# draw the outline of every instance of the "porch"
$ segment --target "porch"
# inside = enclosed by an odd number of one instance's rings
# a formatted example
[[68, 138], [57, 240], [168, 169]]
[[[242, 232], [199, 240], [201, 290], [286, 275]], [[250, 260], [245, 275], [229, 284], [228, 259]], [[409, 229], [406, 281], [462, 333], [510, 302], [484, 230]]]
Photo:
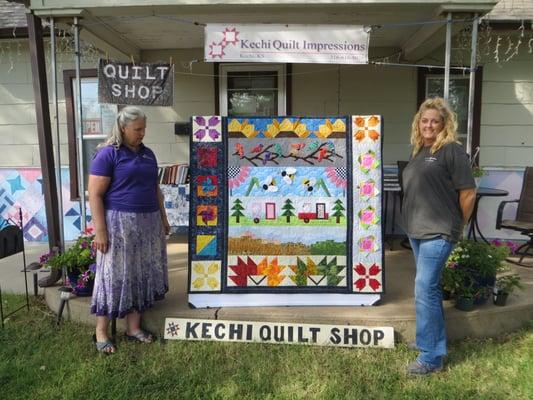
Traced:
[[[385, 250], [386, 275], [385, 280], [385, 292], [379, 305], [370, 307], [248, 307], [197, 309], [189, 308], [187, 297], [187, 239], [182, 236], [176, 236], [168, 243], [169, 275], [170, 290], [165, 299], [144, 314], [144, 323], [146, 328], [162, 336], [165, 317], [209, 319], [326, 324], [348, 324], [370, 326], [392, 326], [397, 333], [398, 341], [413, 342], [415, 334], [414, 285], [415, 267], [411, 251], [404, 249], [396, 242], [393, 251]], [[494, 337], [518, 329], [533, 318], [533, 269], [516, 266], [512, 266], [513, 270], [521, 275], [525, 289], [510, 297], [506, 307], [495, 306], [489, 301], [470, 312], [465, 312], [455, 309], [452, 301], [444, 301], [448, 337], [450, 341], [469, 337]], [[24, 286], [19, 259], [20, 255], [16, 255], [0, 260], [0, 280], [3, 290], [22, 293]], [[90, 298], [73, 298], [68, 301], [62, 317], [94, 326], [95, 319], [89, 312]], [[59, 308], [60, 298], [59, 285], [42, 289], [47, 303], [51, 310], [56, 313]], [[28, 246], [28, 260], [32, 261], [48, 249], [45, 244]], [[125, 329], [120, 319], [116, 325], [119, 332]], [[28, 274], [28, 283], [31, 289], [31, 274]]]

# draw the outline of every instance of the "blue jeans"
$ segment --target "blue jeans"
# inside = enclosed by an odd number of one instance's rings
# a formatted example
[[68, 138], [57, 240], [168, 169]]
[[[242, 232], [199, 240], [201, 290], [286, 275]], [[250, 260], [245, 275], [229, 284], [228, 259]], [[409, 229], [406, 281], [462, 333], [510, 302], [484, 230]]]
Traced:
[[418, 361], [434, 366], [441, 366], [447, 351], [445, 326], [442, 299], [442, 290], [440, 285], [443, 268], [447, 259], [453, 248], [453, 243], [439, 237], [434, 239], [415, 239], [409, 238], [414, 255], [416, 264], [415, 295], [416, 321], [416, 344], [420, 352]]

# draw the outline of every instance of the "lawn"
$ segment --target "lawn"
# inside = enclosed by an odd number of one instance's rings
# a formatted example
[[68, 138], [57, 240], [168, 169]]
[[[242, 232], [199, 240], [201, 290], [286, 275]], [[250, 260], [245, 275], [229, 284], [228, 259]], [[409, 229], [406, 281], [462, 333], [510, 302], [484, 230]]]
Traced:
[[[54, 316], [39, 299], [32, 299], [31, 312], [21, 311], [8, 320], [4, 330], [0, 330], [0, 399], [279, 399], [533, 399], [533, 323], [516, 333], [498, 339], [468, 340], [451, 344], [446, 371], [427, 378], [409, 378], [404, 373], [405, 365], [417, 355], [401, 343], [393, 350], [312, 347], [308, 346], [167, 341], [149, 345], [131, 344], [119, 339], [117, 355], [107, 357], [96, 353], [90, 340], [92, 327], [66, 322], [59, 327], [54, 324]], [[6, 305], [22, 301], [21, 296], [6, 296]]]

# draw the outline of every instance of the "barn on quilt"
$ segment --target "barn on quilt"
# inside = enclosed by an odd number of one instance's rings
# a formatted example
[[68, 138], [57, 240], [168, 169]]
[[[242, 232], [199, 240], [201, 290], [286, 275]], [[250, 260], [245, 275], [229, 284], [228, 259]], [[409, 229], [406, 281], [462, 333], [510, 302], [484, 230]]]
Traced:
[[195, 307], [301, 305], [371, 305], [380, 299], [384, 286], [382, 211], [382, 153], [383, 119], [376, 115], [343, 117], [242, 117], [196, 116], [192, 118], [189, 247], [189, 303]]

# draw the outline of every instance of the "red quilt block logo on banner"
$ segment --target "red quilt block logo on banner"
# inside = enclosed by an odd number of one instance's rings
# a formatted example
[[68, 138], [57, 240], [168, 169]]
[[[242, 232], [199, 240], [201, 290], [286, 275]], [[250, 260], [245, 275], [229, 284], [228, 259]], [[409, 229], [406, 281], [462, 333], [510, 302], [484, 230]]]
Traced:
[[205, 176], [197, 176], [197, 195], [200, 197], [216, 197], [218, 194], [218, 177], [214, 175], [209, 175]]

